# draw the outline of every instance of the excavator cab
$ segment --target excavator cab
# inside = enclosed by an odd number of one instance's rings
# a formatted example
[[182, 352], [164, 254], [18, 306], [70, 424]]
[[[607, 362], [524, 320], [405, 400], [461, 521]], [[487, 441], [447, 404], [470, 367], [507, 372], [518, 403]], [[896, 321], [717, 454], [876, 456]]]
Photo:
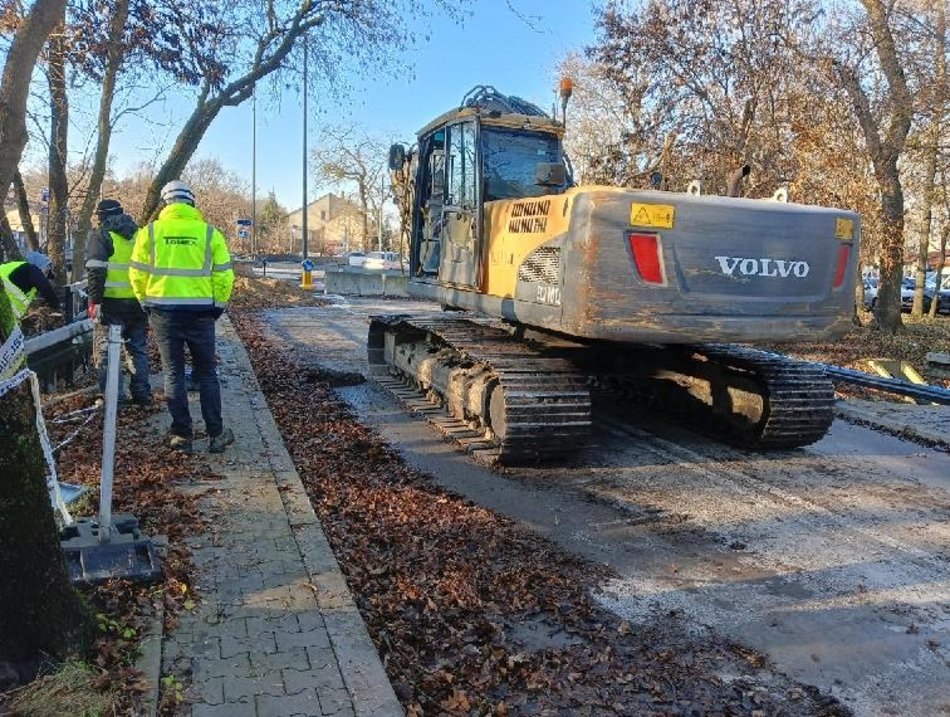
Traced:
[[492, 87], [480, 86], [467, 94], [459, 108], [446, 113], [421, 130], [417, 146], [407, 153], [401, 145], [394, 145], [390, 152], [390, 168], [396, 175], [403, 174], [402, 185], [411, 185], [411, 192], [403, 192], [403, 200], [409, 202], [410, 272], [415, 282], [436, 283], [478, 291], [482, 287], [485, 249], [483, 219], [486, 203], [561, 193], [572, 185], [566, 165], [561, 140], [563, 128], [534, 105], [518, 98], [503, 95]]

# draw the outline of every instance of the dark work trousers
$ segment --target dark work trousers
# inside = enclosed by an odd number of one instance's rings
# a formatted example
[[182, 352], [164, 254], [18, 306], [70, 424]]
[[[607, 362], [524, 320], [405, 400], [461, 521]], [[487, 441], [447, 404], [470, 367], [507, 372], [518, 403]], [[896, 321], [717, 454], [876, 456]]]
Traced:
[[[125, 312], [108, 312], [100, 309], [100, 319], [94, 326], [94, 363], [97, 369], [100, 388], [104, 395], [107, 376], [108, 337], [109, 326], [117, 324], [122, 326], [122, 335], [126, 366], [130, 373], [130, 392], [134, 398], [151, 398], [151, 391], [149, 380], [149, 361], [147, 351], [147, 341], [148, 321], [144, 312], [137, 314]], [[123, 394], [120, 373], [120, 385], [119, 396]]]
[[190, 439], [193, 435], [191, 414], [189, 410], [185, 378], [185, 360], [184, 349], [186, 344], [192, 357], [192, 371], [199, 385], [201, 410], [209, 437], [219, 436], [223, 430], [220, 388], [216, 369], [215, 346], [215, 319], [211, 316], [181, 311], [164, 311], [151, 308], [149, 318], [159, 349], [163, 366], [166, 401], [172, 419], [171, 433]]

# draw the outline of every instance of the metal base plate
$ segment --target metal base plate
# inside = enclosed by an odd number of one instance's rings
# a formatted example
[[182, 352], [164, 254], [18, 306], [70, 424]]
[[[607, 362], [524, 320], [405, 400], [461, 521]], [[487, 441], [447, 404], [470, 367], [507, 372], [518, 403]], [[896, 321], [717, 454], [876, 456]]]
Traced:
[[150, 582], [160, 579], [162, 572], [160, 560], [152, 540], [140, 533], [137, 519], [130, 514], [115, 514], [108, 543], [99, 542], [99, 522], [92, 518], [79, 519], [61, 531], [61, 544], [71, 581], [76, 584], [93, 585], [117, 578], [141, 582]]

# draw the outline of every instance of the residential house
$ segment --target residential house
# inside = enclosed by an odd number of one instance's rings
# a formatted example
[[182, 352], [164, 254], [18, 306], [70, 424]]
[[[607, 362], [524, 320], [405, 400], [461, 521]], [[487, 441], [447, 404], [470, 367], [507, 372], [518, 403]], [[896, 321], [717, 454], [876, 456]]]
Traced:
[[[375, 220], [370, 216], [368, 224], [368, 236], [364, 242], [363, 211], [358, 203], [332, 193], [328, 193], [311, 202], [307, 206], [308, 238], [308, 254], [334, 255], [357, 250], [367, 250], [374, 246], [377, 229]], [[292, 233], [291, 242], [291, 253], [298, 253], [301, 248], [303, 209], [296, 209], [288, 214], [288, 224]]]

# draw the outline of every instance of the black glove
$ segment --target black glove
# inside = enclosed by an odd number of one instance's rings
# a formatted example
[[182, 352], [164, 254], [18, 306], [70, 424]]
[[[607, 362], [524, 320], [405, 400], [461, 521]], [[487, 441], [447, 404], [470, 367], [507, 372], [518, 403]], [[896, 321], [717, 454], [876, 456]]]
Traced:
[[219, 319], [223, 314], [225, 310], [221, 307], [215, 307], [211, 310], [211, 314], [215, 320]]

